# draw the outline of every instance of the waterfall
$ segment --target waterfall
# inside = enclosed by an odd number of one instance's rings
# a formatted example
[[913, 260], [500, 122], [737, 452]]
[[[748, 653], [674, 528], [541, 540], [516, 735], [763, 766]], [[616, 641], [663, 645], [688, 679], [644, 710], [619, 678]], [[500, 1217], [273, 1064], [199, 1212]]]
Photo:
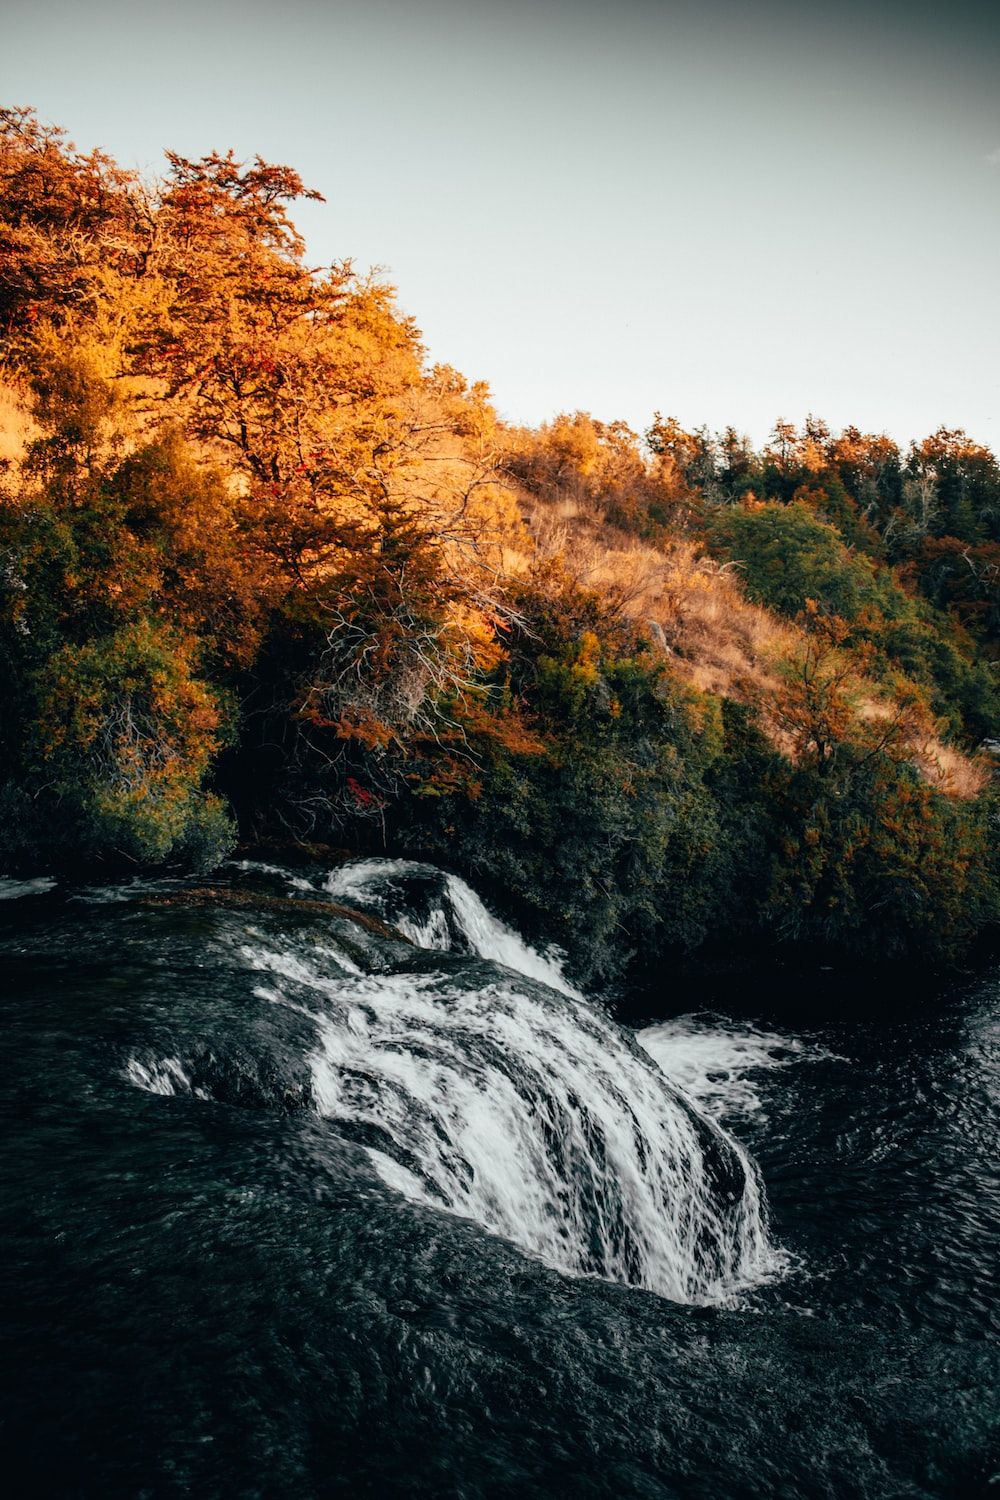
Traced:
[[[741, 1147], [682, 1093], [634, 1038], [571, 989], [555, 952], [540, 954], [494, 916], [464, 882], [430, 868], [399, 861], [366, 861], [336, 871], [325, 883], [331, 895], [373, 909], [429, 951], [452, 950], [438, 965], [389, 966], [389, 972], [366, 973], [331, 945], [256, 932], [242, 947], [242, 961], [258, 975], [257, 998], [311, 1016], [316, 1040], [309, 1059], [312, 1103], [335, 1131], [362, 1146], [384, 1182], [416, 1204], [466, 1217], [567, 1273], [596, 1275], [692, 1304], [721, 1301], [771, 1275], [780, 1263], [768, 1240], [762, 1192], [756, 1169]], [[131, 1067], [131, 1080], [155, 1092], [204, 1093], [195, 1071], [176, 1056]]]
[[[446, 951], [456, 946], [538, 981], [566, 995], [581, 998], [563, 974], [563, 955], [554, 945], [543, 955], [528, 945], [518, 933], [489, 912], [477, 894], [462, 879], [416, 862], [380, 859], [354, 862], [331, 873], [326, 882], [326, 890], [340, 899], [372, 907], [419, 946]], [[419, 891], [427, 907], [421, 917], [414, 917], [412, 905]]]
[[693, 1303], [712, 1300], [760, 1276], [767, 1250], [757, 1177], [740, 1149], [686, 1106], [658, 1069], [597, 1014], [527, 985], [495, 980], [455, 994], [453, 984], [432, 975], [353, 981], [352, 1007], [345, 1018], [325, 1016], [313, 1064], [315, 1096], [321, 1113], [353, 1128], [375, 1151], [374, 1161], [388, 1182], [417, 1200], [467, 1216], [567, 1271], [597, 1274]]

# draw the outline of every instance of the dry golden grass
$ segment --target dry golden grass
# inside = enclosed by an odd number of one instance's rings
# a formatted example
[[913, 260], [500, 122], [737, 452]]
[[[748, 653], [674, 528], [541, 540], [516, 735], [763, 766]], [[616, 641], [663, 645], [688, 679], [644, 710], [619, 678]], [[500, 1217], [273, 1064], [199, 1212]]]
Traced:
[[915, 749], [914, 762], [927, 780], [946, 794], [962, 800], [972, 800], [984, 790], [992, 778], [991, 768], [983, 758], [967, 756], [939, 739], [932, 739]]
[[551, 506], [536, 502], [526, 508], [526, 520], [538, 553], [544, 557], [560, 556], [568, 572], [586, 586], [599, 591], [614, 610], [649, 627], [652, 638], [671, 653], [677, 673], [700, 689], [755, 703], [776, 692], [780, 684], [777, 665], [794, 654], [803, 634], [793, 625], [745, 599], [735, 570], [703, 556], [695, 544], [678, 537], [660, 546], [649, 545], [604, 524], [570, 500]]
[[[807, 636], [797, 625], [748, 600], [742, 590], [738, 569], [704, 556], [697, 544], [677, 536], [656, 547], [609, 526], [598, 512], [575, 498], [548, 503], [522, 495], [522, 510], [538, 556], [559, 557], [570, 576], [601, 593], [613, 610], [645, 626], [652, 640], [670, 655], [672, 671], [697, 689], [756, 706], [764, 732], [780, 752], [791, 758], [793, 740], [773, 708], [780, 701], [788, 671], [805, 656]], [[910, 755], [921, 774], [941, 791], [959, 798], [974, 798], [989, 780], [989, 769], [932, 734], [920, 733], [911, 740]], [[890, 719], [896, 711], [895, 704], [873, 684], [860, 679], [857, 713], [866, 719]], [[512, 553], [508, 560], [514, 573], [524, 570], [530, 560], [522, 553]]]

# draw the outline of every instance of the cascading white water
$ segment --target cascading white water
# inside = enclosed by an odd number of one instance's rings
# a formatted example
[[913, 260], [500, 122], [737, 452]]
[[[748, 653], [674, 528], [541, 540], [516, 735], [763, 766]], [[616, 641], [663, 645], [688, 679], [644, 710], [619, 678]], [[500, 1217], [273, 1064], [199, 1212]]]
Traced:
[[[689, 1303], [717, 1302], [772, 1275], [781, 1263], [769, 1242], [758, 1175], [741, 1147], [688, 1101], [633, 1038], [578, 995], [563, 976], [556, 954], [540, 955], [489, 912], [464, 881], [403, 861], [367, 861], [336, 871], [326, 883], [331, 894], [377, 911], [424, 948], [465, 951], [466, 962], [448, 960], [439, 971], [364, 973], [334, 947], [255, 935], [241, 950], [246, 963], [269, 978], [255, 990], [258, 997], [312, 1015], [319, 1035], [310, 1060], [314, 1103], [341, 1133], [363, 1145], [385, 1182], [414, 1201], [468, 1217], [563, 1271], [601, 1276]], [[175, 1057], [157, 1066], [148, 1060], [131, 1068], [132, 1081], [158, 1092], [198, 1092]]]
[[[411, 861], [377, 859], [354, 862], [332, 872], [324, 885], [327, 891], [342, 900], [360, 902], [375, 908], [418, 946], [445, 951], [452, 946], [452, 930], [457, 930], [468, 950], [575, 998], [583, 998], [564, 976], [561, 953], [554, 947], [543, 955], [526, 943], [516, 931], [489, 912], [477, 894], [460, 878]], [[440, 885], [438, 904], [431, 905], [422, 921], [400, 906], [401, 890], [405, 901], [405, 883], [429, 879]]]
[[469, 1217], [567, 1271], [591, 1272], [691, 1302], [710, 1301], [758, 1277], [765, 1266], [767, 1248], [756, 1176], [738, 1147], [711, 1136], [679, 1103], [662, 1074], [605, 1024], [510, 983], [487, 984], [456, 999], [435, 977], [396, 977], [358, 985], [347, 1024], [325, 1017], [313, 1066], [316, 1101], [328, 1117], [370, 1126], [384, 1158], [394, 1161], [387, 1180], [411, 1196]]
[[[453, 947], [453, 940], [511, 974], [405, 975], [337, 978], [338, 1007], [320, 1021], [322, 1044], [313, 1058], [314, 1095], [322, 1112], [359, 1132], [384, 1178], [409, 1196], [469, 1217], [567, 1271], [598, 1274], [691, 1303], [716, 1300], [775, 1271], [779, 1261], [769, 1244], [757, 1171], [739, 1145], [698, 1113], [629, 1037], [583, 1000], [565, 978], [557, 954], [539, 954], [489, 911], [464, 881], [409, 862], [373, 860], [335, 870], [326, 883], [331, 894], [372, 907], [423, 947]], [[406, 882], [434, 881], [434, 895], [418, 915], [406, 907]], [[253, 961], [289, 973], [287, 956], [256, 950]], [[331, 993], [326, 975], [314, 978]]]

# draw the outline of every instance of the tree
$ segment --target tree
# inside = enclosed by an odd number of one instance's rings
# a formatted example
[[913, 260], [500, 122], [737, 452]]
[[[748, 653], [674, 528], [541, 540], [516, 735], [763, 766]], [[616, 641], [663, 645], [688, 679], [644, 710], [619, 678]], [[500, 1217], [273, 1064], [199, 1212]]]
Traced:
[[81, 852], [148, 864], [179, 856], [210, 868], [233, 846], [232, 827], [219, 798], [203, 794], [202, 785], [219, 746], [220, 710], [213, 693], [194, 674], [195, 647], [146, 620], [80, 647], [65, 645], [44, 664], [34, 685], [38, 710], [30, 751], [50, 798], [54, 797]]
[[787, 505], [775, 502], [732, 508], [714, 514], [708, 531], [713, 552], [739, 564], [741, 576], [751, 597], [792, 617], [805, 609], [807, 600], [813, 599], [828, 612], [853, 620], [865, 607], [891, 607], [889, 593], [871, 558], [848, 551], [836, 527], [820, 519], [807, 501], [807, 492], [800, 492], [800, 497]]
[[923, 442], [912, 446], [907, 465], [907, 475], [913, 481], [933, 484], [936, 503], [930, 529], [935, 536], [951, 535], [973, 543], [988, 540], [1000, 541], [1000, 469], [990, 450], [971, 441], [962, 430], [942, 428]]
[[101, 152], [80, 153], [60, 129], [41, 124], [32, 110], [21, 108], [0, 109], [0, 334], [3, 362], [18, 369], [24, 365], [33, 332], [41, 324], [65, 325], [67, 321], [98, 315], [102, 299], [116, 277], [141, 275], [154, 240], [153, 205], [135, 175], [123, 170]]

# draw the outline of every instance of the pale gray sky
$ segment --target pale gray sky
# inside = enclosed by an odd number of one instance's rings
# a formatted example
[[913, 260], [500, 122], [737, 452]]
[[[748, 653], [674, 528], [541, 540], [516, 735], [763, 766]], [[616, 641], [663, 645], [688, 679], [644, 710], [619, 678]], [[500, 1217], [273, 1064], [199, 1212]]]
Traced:
[[657, 407], [691, 425], [732, 423], [761, 440], [779, 415], [798, 421], [809, 411], [909, 440], [946, 422], [1000, 448], [1000, 256], [1000, 5], [961, 0], [936, 8], [911, 0], [825, 5], [716, 0], [620, 0], [615, 6], [569, 0], [290, 0], [286, 5], [185, 0], [1, 0], [0, 101], [34, 105], [83, 147], [101, 145], [125, 163], [157, 171], [165, 146], [193, 156], [218, 148], [290, 163], [329, 200], [299, 214], [314, 262], [345, 257], [384, 268], [423, 331], [431, 356], [490, 383], [502, 414], [533, 423], [578, 407], [643, 428]]

